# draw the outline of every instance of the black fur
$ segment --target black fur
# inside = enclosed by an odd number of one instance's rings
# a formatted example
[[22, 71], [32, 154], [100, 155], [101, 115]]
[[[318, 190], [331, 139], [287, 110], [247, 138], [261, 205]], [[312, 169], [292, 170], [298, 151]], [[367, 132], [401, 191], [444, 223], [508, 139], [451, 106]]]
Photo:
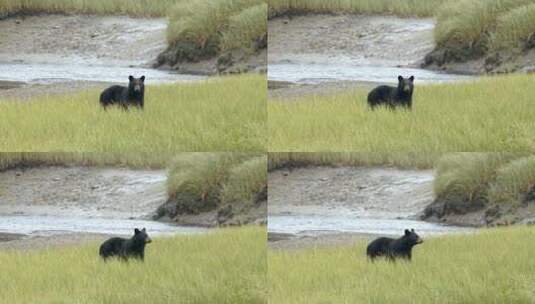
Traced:
[[367, 250], [367, 255], [372, 261], [377, 257], [385, 257], [391, 260], [395, 260], [397, 258], [401, 258], [411, 260], [412, 254], [412, 249], [415, 245], [420, 244], [424, 241], [415, 233], [414, 229], [410, 230], [405, 230], [405, 234], [401, 238], [395, 239], [383, 237], [377, 239], [373, 241], [368, 245]]
[[391, 109], [393, 109], [398, 106], [404, 107], [408, 109], [412, 109], [412, 97], [414, 86], [414, 76], [410, 76], [409, 78], [403, 78], [402, 76], [398, 76], [398, 87], [384, 86], [379, 86], [373, 89], [368, 95], [368, 105], [373, 109], [377, 106], [383, 105]]
[[145, 245], [151, 242], [151, 240], [147, 233], [145, 227], [141, 230], [135, 228], [134, 232], [135, 232], [134, 236], [130, 239], [126, 239], [117, 237], [111, 238], [105, 241], [100, 247], [99, 251], [99, 255], [105, 260], [110, 257], [116, 256], [124, 260], [128, 260], [129, 258], [133, 258], [138, 259], [142, 261], [144, 260], [144, 255]]
[[141, 77], [137, 79], [130, 75], [129, 78], [129, 83], [128, 87], [121, 86], [117, 85], [112, 86], [106, 89], [101, 93], [100, 98], [100, 103], [105, 109], [111, 105], [121, 105], [125, 111], [128, 107], [133, 106], [143, 109], [144, 105], [144, 84], [145, 76], [141, 76]]

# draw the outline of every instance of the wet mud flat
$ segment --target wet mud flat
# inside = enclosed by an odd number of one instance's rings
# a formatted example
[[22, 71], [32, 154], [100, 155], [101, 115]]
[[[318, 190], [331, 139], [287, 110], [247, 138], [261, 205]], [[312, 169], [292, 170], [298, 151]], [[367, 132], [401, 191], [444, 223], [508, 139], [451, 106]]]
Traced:
[[268, 227], [270, 247], [281, 249], [297, 249], [302, 247], [353, 244], [356, 240], [368, 239], [378, 236], [399, 236], [406, 228], [414, 228], [423, 237], [454, 233], [467, 232], [473, 230], [468, 228], [425, 222], [419, 219], [422, 212], [434, 199], [432, 187], [433, 171], [403, 170], [388, 168], [365, 168], [345, 167], [339, 168], [317, 167], [273, 171], [269, 175], [269, 190]]
[[397, 80], [397, 75], [414, 75], [419, 83], [433, 83], [467, 79], [471, 77], [423, 69], [419, 68], [427, 54], [434, 49], [433, 31], [435, 24], [434, 19], [402, 18], [390, 16], [345, 15], [310, 15], [276, 18], [267, 22], [270, 39], [268, 53], [268, 78], [271, 82], [270, 98], [294, 97], [294, 89], [301, 94], [326, 94], [343, 90], [347, 87], [371, 87], [380, 84], [394, 84]]
[[66, 93], [94, 87], [104, 87], [111, 84], [127, 84], [128, 75], [140, 76], [145, 74], [148, 84], [182, 81], [194, 81], [204, 78], [200, 76], [181, 74], [171, 71], [157, 70], [151, 68], [154, 61], [167, 45], [165, 34], [168, 22], [162, 18], [148, 19], [117, 16], [75, 15], [32, 15], [30, 16], [16, 16], [0, 20], [0, 94], [0, 98], [28, 98], [39, 94]]
[[60, 246], [64, 244], [76, 244], [94, 240], [101, 240], [111, 235], [130, 236], [135, 227], [146, 227], [151, 236], [198, 233], [206, 232], [204, 228], [179, 226], [168, 223], [152, 221], [152, 215], [160, 204], [164, 203], [167, 197], [165, 185], [166, 173], [161, 170], [135, 170], [116, 168], [70, 167], [36, 167], [14, 169], [0, 172], [0, 237], [0, 248], [23, 248], [35, 246]]

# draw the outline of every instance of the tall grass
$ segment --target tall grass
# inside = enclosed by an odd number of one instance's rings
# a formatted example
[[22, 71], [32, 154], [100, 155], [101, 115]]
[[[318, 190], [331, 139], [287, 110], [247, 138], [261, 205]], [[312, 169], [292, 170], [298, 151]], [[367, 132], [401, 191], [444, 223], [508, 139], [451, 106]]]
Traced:
[[[461, 58], [482, 56], [492, 49], [492, 45], [511, 49], [517, 47], [520, 39], [524, 39], [531, 32], [535, 29], [533, 21], [529, 18], [532, 13], [528, 5], [534, 2], [530, 0], [481, 0], [477, 1], [467, 0], [449, 2], [439, 8], [436, 14], [437, 24], [435, 30], [435, 40], [439, 48], [446, 48], [455, 57]], [[516, 39], [503, 42], [499, 39]]]
[[171, 6], [179, 0], [87, 0], [2, 0], [0, 3], [0, 15], [10, 13], [16, 13], [20, 12], [29, 13], [78, 13], [101, 14], [123, 14], [142, 17], [165, 16]]
[[490, 186], [489, 193], [489, 201], [500, 203], [520, 203], [526, 201], [526, 197], [530, 192], [535, 195], [535, 156], [528, 157], [522, 158], [513, 161], [499, 168], [496, 173], [495, 182]]
[[490, 48], [494, 50], [498, 50], [512, 48], [527, 48], [529, 43], [534, 43], [535, 35], [535, 3], [516, 8], [498, 17], [497, 21], [496, 30], [490, 40]]
[[118, 109], [102, 110], [98, 102], [100, 91], [92, 90], [75, 95], [59, 96], [45, 96], [29, 102], [0, 102], [0, 151], [27, 151], [108, 152], [112, 153], [143, 152], [230, 151], [263, 151], [266, 140], [266, 102], [265, 77], [258, 75], [244, 75], [240, 76], [215, 78], [197, 83], [147, 86], [145, 93], [145, 109], [141, 111], [135, 110], [125, 111]]
[[90, 244], [80, 247], [69, 247], [27, 252], [0, 252], [0, 285], [0, 298], [2, 302], [15, 304], [22, 303], [210, 303], [246, 304], [266, 302], [266, 274], [267, 270], [266, 255], [266, 228], [254, 227], [243, 227], [236, 229], [228, 229], [212, 232], [205, 235], [183, 236], [168, 238], [153, 238], [153, 242], [146, 247], [145, 263], [112, 261], [105, 263], [98, 256], [98, 244]]
[[476, 203], [481, 205], [490, 204], [517, 204], [522, 203], [526, 195], [535, 189], [535, 159], [533, 155], [525, 154], [499, 153], [456, 153], [446, 155], [438, 161], [435, 172], [434, 187], [435, 195], [439, 198], [451, 202], [470, 204]]
[[412, 16], [427, 17], [432, 16], [438, 6], [446, 1], [430, 0], [336, 0], [332, 1], [312, 0], [268, 0], [269, 8], [271, 16], [289, 13], [331, 13], [335, 12], [346, 13], [371, 14], [390, 14], [402, 16]]
[[535, 229], [528, 227], [516, 227], [512, 228], [481, 231], [473, 235], [460, 235], [426, 239], [423, 244], [413, 248], [413, 263], [400, 262], [392, 263], [381, 261], [371, 263], [366, 258], [364, 241], [349, 247], [341, 247], [293, 252], [273, 251], [268, 252], [268, 266], [269, 302], [285, 304], [310, 303], [443, 303], [447, 304], [466, 303], [532, 303], [535, 289], [535, 261], [531, 255], [535, 248], [535, 243], [527, 241], [535, 238]]
[[[262, 25], [266, 23], [266, 7], [263, 0], [234, 0], [218, 1], [201, 0], [197, 1], [179, 1], [169, 9], [169, 25], [167, 31], [168, 42], [171, 48], [175, 50], [177, 59], [194, 59], [214, 56], [224, 49], [236, 46], [251, 48], [252, 42], [266, 34], [266, 26]], [[240, 39], [235, 41], [229, 41], [229, 39]]]
[[532, 77], [525, 75], [510, 75], [499, 77], [491, 77], [476, 81], [452, 84], [426, 85], [416, 85], [413, 100], [413, 110], [409, 112], [403, 110], [391, 111], [384, 109], [372, 111], [367, 107], [366, 100], [367, 92], [361, 90], [330, 96], [310, 96], [299, 98], [295, 101], [281, 100], [274, 100], [268, 103], [269, 152], [326, 152], [330, 151], [389, 152], [403, 152], [436, 153], [456, 151], [504, 151], [519, 152], [535, 150], [535, 110], [532, 106]]
[[253, 203], [254, 197], [267, 183], [266, 171], [267, 159], [265, 155], [246, 153], [190, 153], [181, 155], [174, 159], [168, 173], [167, 190], [170, 199], [176, 201], [179, 210], [187, 210], [191, 212], [209, 211], [216, 208], [224, 203]]

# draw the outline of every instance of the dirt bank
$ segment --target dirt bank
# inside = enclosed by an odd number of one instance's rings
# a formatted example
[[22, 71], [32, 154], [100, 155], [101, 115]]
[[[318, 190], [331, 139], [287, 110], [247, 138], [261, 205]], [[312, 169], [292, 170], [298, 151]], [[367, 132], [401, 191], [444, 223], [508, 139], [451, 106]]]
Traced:
[[476, 227], [499, 226], [518, 224], [535, 224], [535, 190], [533, 190], [517, 203], [513, 204], [506, 203], [502, 204], [491, 204], [484, 198], [478, 201], [470, 201], [472, 202], [454, 200], [447, 197], [437, 197], [430, 205], [425, 208], [421, 218], [427, 221], [445, 223], [455, 225], [472, 226]]
[[535, 73], [535, 49], [517, 50], [505, 52], [499, 52], [481, 55], [467, 54], [462, 56], [456, 55], [452, 55], [450, 50], [446, 47], [438, 47], [426, 55], [422, 64], [423, 68], [445, 71], [452, 73], [457, 73], [478, 75], [485, 74], [494, 74], [518, 72], [523, 73]]
[[226, 204], [222, 204], [218, 202], [213, 206], [205, 206], [207, 202], [201, 202], [192, 198], [179, 195], [170, 199], [164, 204], [159, 207], [154, 216], [154, 219], [173, 222], [179, 225], [191, 225], [207, 227], [230, 226], [236, 226], [248, 224], [252, 224], [263, 225], [267, 224], [267, 193], [263, 192], [258, 194], [254, 202], [239, 201]]

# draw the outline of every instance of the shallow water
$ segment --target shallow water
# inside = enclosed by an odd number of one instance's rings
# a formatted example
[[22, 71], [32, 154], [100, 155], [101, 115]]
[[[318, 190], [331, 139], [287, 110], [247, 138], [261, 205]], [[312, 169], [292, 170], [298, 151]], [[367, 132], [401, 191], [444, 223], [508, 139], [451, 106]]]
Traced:
[[180, 226], [154, 221], [135, 219], [131, 219], [88, 218], [81, 218], [33, 215], [24, 215], [6, 216], [4, 215], [0, 217], [0, 232], [7, 233], [16, 233], [32, 235], [44, 236], [67, 233], [94, 233], [118, 235], [132, 235], [134, 226], [140, 228], [145, 227], [150, 235], [162, 235], [185, 234], [199, 233], [206, 232], [207, 228], [195, 227], [188, 227]]
[[384, 83], [397, 83], [397, 75], [408, 77], [412, 75], [416, 78], [416, 83], [438, 83], [473, 79], [472, 76], [443, 73], [443, 72], [412, 68], [373, 66], [343, 65], [312, 63], [275, 63], [268, 66], [268, 79], [274, 81], [283, 81], [304, 84], [316, 84], [325, 82], [346, 81], [371, 82]]
[[86, 65], [34, 63], [29, 64], [19, 63], [0, 63], [0, 81], [17, 81], [29, 83], [49, 84], [57, 82], [74, 81], [88, 81], [103, 82], [124, 83], [128, 82], [128, 75], [132, 75], [138, 77], [145, 75], [147, 84], [166, 83], [181, 81], [194, 81], [206, 78], [205, 76], [200, 76], [175, 73], [171, 71], [160, 70], [137, 67], [106, 66], [96, 65]]
[[450, 226], [408, 219], [359, 218], [344, 216], [345, 215], [333, 216], [311, 215], [279, 215], [269, 217], [268, 226], [268, 231], [272, 233], [277, 233], [292, 234], [302, 236], [313, 236], [325, 233], [358, 233], [388, 235], [401, 235], [405, 229], [415, 229], [420, 236], [437, 235], [455, 233], [468, 232], [474, 229], [469, 228]]

